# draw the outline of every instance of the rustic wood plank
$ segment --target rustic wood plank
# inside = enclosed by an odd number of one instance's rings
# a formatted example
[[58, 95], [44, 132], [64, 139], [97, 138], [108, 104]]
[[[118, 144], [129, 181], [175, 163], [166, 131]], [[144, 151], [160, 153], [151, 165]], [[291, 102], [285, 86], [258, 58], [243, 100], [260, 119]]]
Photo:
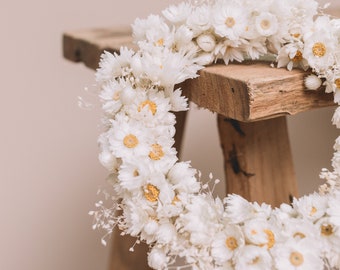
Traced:
[[[188, 80], [181, 85], [189, 99], [200, 106], [230, 118], [242, 121], [253, 121], [286, 115], [290, 115], [309, 110], [334, 105], [332, 95], [324, 93], [323, 89], [316, 91], [306, 91], [303, 82], [307, 73], [297, 69], [292, 71], [270, 67], [270, 62], [260, 62], [250, 61], [239, 64], [230, 64], [226, 66], [222, 64], [209, 66], [200, 71], [200, 77], [193, 80]], [[131, 33], [127, 33], [126, 28], [119, 29], [92, 29], [65, 33], [63, 38], [64, 54], [65, 58], [75, 62], [82, 62], [87, 66], [93, 69], [97, 68], [101, 53], [105, 50], [112, 52], [117, 52], [121, 46], [136, 48], [132, 42]]]
[[298, 195], [298, 193], [291, 153], [286, 122], [286, 117], [281, 117], [255, 122], [245, 123], [234, 120], [218, 115], [218, 124], [221, 146], [223, 151], [226, 181], [227, 194], [233, 193], [238, 194], [251, 201], [265, 202], [277, 207], [284, 202], [289, 203], [292, 197]]
[[200, 106], [230, 118], [245, 122], [258, 120], [272, 118], [284, 115], [293, 115], [297, 113], [327, 106], [333, 106], [333, 96], [325, 93], [322, 89], [317, 91], [306, 91], [303, 82], [306, 73], [297, 69], [291, 71], [270, 67], [270, 63], [266, 62], [257, 62], [251, 61], [240, 64], [221, 65], [213, 65], [201, 70], [198, 78], [184, 82], [183, 87], [190, 100]]
[[100, 57], [104, 50], [112, 52], [119, 52], [120, 47], [124, 46], [135, 49], [137, 47], [132, 43], [131, 28], [124, 26], [120, 27], [110, 28], [99, 28], [70, 31], [63, 34], [63, 56], [67, 59], [74, 62], [83, 62], [88, 67], [92, 69], [97, 69]]

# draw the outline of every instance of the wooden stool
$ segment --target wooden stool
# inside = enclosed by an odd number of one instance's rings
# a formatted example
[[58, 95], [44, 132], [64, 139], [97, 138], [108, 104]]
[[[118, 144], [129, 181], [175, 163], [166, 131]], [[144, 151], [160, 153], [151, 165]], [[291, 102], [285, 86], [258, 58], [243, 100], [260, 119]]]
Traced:
[[[207, 67], [200, 71], [197, 79], [186, 81], [180, 85], [189, 100], [204, 108], [217, 113], [217, 117], [221, 147], [223, 151], [227, 192], [239, 194], [251, 201], [265, 202], [277, 207], [284, 202], [289, 203], [293, 197], [298, 195], [297, 186], [294, 171], [285, 115], [290, 115], [317, 108], [333, 105], [333, 95], [325, 94], [323, 90], [315, 91], [305, 91], [303, 79], [307, 74], [300, 70], [289, 71], [271, 67], [269, 62], [246, 62], [241, 64], [215, 65]], [[133, 47], [130, 33], [125, 29], [93, 29], [88, 30], [65, 33], [63, 41], [64, 51], [64, 57], [74, 62], [82, 62], [87, 66], [93, 69], [97, 68], [100, 56], [103, 51], [117, 52], [121, 46]], [[110, 266], [109, 270], [133, 270], [138, 264], [138, 270], [149, 269], [146, 263], [147, 246], [139, 245], [134, 253], [129, 253], [129, 249], [135, 241], [128, 237], [119, 237], [119, 232], [115, 232]], [[180, 151], [186, 116], [185, 112], [177, 113], [176, 137], [176, 148]]]

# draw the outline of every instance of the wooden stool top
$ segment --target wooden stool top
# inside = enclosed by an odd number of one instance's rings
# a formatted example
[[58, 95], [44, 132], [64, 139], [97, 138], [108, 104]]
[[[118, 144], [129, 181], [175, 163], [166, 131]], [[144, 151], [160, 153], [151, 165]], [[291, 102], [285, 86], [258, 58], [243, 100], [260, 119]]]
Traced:
[[[209, 66], [200, 71], [200, 77], [193, 80], [188, 80], [181, 85], [186, 96], [197, 105], [218, 113], [226, 117], [246, 122], [272, 118], [285, 115], [290, 115], [309, 110], [333, 105], [333, 95], [324, 93], [323, 89], [316, 91], [305, 91], [303, 80], [308, 73], [297, 69], [290, 71], [283, 68], [270, 67], [270, 62], [256, 62], [252, 61], [239, 64], [232, 64], [226, 65], [220, 64]], [[64, 33], [63, 40], [63, 52], [65, 58], [74, 62], [81, 62], [93, 69], [97, 69], [102, 51], [118, 52], [121, 46], [133, 48], [137, 47], [132, 43], [131, 31], [126, 27], [118, 28], [91, 29]]]

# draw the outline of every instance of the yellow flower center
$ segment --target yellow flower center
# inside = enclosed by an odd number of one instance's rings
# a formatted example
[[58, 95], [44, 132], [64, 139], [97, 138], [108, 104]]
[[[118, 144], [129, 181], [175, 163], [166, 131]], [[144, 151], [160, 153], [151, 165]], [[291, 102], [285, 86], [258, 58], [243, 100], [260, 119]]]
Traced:
[[290, 255], [290, 261], [293, 266], [297, 267], [303, 264], [304, 262], [304, 258], [302, 254], [298, 252], [292, 252]]
[[260, 24], [262, 29], [266, 30], [270, 28], [270, 21], [265, 19], [263, 20], [262, 20]]
[[333, 229], [332, 225], [322, 225], [321, 227], [321, 231], [322, 235], [327, 236], [329, 236], [333, 234]]
[[335, 84], [338, 89], [340, 89], [340, 78], [339, 78], [335, 80]]
[[319, 42], [318, 42], [314, 44], [312, 48], [312, 53], [313, 51], [314, 56], [319, 57], [323, 57], [326, 53], [326, 47], [323, 43]]
[[303, 58], [301, 50], [300, 52], [298, 49], [295, 55], [291, 60], [294, 62], [298, 62], [302, 61]]
[[112, 98], [115, 102], [116, 101], [120, 99], [120, 94], [118, 91], [114, 93]]
[[164, 44], [164, 40], [165, 39], [161, 38], [156, 42], [155, 41], [155, 45], [158, 46], [163, 46]]
[[253, 265], [254, 265], [259, 262], [260, 258], [261, 257], [256, 256], [258, 257], [256, 257], [248, 264]]
[[180, 200], [176, 194], [172, 201], [172, 205], [174, 205], [178, 202], [180, 202]]
[[305, 234], [304, 234], [300, 232], [296, 232], [293, 236], [295, 238], [299, 237], [300, 238], [302, 239], [306, 237]]
[[160, 160], [164, 155], [164, 153], [161, 145], [158, 144], [154, 144], [150, 147], [152, 147], [152, 149], [149, 154], [149, 157], [153, 160]]
[[292, 34], [293, 37], [298, 38], [301, 36], [299, 33], [296, 33]]
[[144, 197], [150, 202], [154, 202], [158, 201], [159, 193], [160, 193], [159, 189], [155, 186], [151, 184], [147, 184], [147, 185], [144, 190]]
[[139, 112], [146, 106], [148, 106], [149, 109], [154, 116], [157, 111], [157, 107], [156, 103], [152, 102], [154, 101], [148, 100], [144, 100], [146, 101], [141, 102], [138, 107], [138, 112]]
[[225, 24], [228, 25], [226, 26], [230, 28], [234, 26], [235, 24], [236, 23], [234, 18], [232, 17], [228, 17], [227, 19], [226, 17]]
[[233, 237], [229, 237], [227, 238], [225, 243], [228, 248], [232, 251], [236, 249], [238, 246], [237, 240]]
[[135, 148], [138, 144], [139, 142], [136, 136], [132, 134], [128, 134], [130, 135], [125, 136], [123, 140], [124, 145], [128, 148]]
[[313, 206], [310, 212], [310, 216], [312, 216], [317, 212], [317, 208], [316, 208]]
[[138, 177], [140, 175], [137, 169], [135, 171], [134, 169], [133, 175], [134, 177]]
[[262, 247], [266, 245], [268, 249], [272, 248], [274, 246], [275, 242], [275, 236], [273, 232], [271, 230], [265, 229], [264, 231], [267, 236], [267, 241], [268, 239], [267, 243], [263, 244], [259, 244], [260, 247]]
[[266, 233], [268, 241], [267, 244], [267, 248], [269, 249], [273, 247], [275, 243], [275, 237], [274, 233], [270, 230], [267, 229], [263, 231]]

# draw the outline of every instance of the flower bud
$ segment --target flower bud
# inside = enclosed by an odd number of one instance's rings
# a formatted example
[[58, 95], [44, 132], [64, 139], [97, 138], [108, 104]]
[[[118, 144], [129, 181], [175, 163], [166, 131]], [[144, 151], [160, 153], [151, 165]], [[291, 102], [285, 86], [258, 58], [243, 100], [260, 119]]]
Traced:
[[210, 52], [214, 49], [216, 45], [216, 41], [214, 36], [211, 34], [203, 34], [197, 37], [197, 43], [200, 48], [204, 51], [206, 52]]
[[308, 90], [316, 90], [320, 87], [322, 83], [321, 79], [316, 76], [317, 75], [312, 74], [310, 75], [309, 76], [305, 78], [305, 85]]

